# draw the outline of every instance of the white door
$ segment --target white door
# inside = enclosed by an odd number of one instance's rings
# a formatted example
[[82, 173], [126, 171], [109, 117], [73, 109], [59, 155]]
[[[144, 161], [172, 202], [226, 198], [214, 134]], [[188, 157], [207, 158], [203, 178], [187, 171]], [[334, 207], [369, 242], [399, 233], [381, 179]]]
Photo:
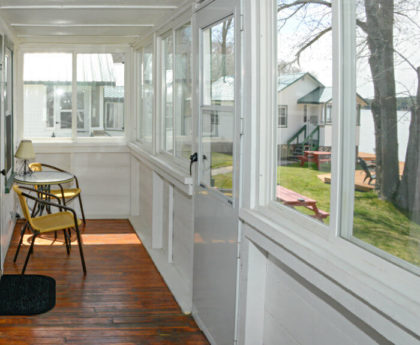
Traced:
[[195, 220], [193, 301], [194, 315], [207, 335], [213, 343], [220, 345], [234, 344], [235, 336], [235, 318], [237, 271], [238, 227], [239, 155], [240, 151], [239, 116], [240, 73], [239, 18], [235, 0], [216, 0], [196, 13], [193, 18], [195, 70], [198, 74], [195, 85], [200, 97], [194, 108], [199, 115], [196, 135], [197, 141], [198, 160], [194, 194]]

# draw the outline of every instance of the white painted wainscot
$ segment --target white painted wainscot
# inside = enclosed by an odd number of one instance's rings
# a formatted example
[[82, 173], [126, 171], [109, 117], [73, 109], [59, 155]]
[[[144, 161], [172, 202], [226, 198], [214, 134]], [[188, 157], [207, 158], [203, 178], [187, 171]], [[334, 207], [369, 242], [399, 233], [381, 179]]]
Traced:
[[190, 313], [192, 309], [193, 242], [194, 229], [193, 224], [192, 179], [183, 172], [178, 170], [158, 157], [151, 155], [134, 144], [129, 144], [131, 155], [131, 182], [132, 186], [131, 211], [130, 221], [162, 276], [184, 313]]

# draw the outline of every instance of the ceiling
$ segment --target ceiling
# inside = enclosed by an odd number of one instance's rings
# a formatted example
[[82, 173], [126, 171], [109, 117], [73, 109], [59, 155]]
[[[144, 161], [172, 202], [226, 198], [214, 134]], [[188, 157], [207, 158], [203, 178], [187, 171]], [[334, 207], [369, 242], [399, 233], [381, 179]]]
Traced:
[[187, 0], [0, 0], [0, 15], [16, 35], [20, 42], [83, 43], [106, 43], [110, 44], [119, 43], [133, 43], [161, 24], [185, 4]]

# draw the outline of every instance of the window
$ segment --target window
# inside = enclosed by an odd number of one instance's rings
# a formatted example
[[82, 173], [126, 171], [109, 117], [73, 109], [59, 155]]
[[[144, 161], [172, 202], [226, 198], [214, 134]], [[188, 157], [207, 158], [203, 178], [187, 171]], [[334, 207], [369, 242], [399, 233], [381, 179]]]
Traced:
[[[30, 138], [63, 137], [73, 138], [73, 121], [75, 121], [75, 135], [80, 137], [111, 136], [124, 136], [124, 73], [125, 53], [91, 53], [87, 54], [59, 53], [24, 53], [24, 136]], [[77, 61], [77, 72], [76, 89], [73, 90], [73, 57]], [[74, 93], [76, 96], [76, 107], [72, 105]]]
[[162, 39], [162, 91], [162, 125], [162, 151], [169, 153], [173, 153], [173, 82], [173, 36], [171, 31], [166, 37]]
[[72, 137], [72, 108], [71, 104], [72, 98], [72, 53], [26, 53], [24, 56], [24, 74], [23, 78], [24, 86], [24, 137], [29, 138], [62, 137]]
[[188, 159], [192, 152], [192, 104], [191, 100], [192, 86], [192, 67], [191, 63], [192, 57], [192, 33], [191, 24], [186, 24], [175, 31], [175, 81], [174, 88], [175, 92], [174, 96], [175, 108], [174, 118], [175, 146], [175, 157], [182, 159]]
[[[319, 125], [326, 106], [329, 110], [329, 121], [333, 120], [331, 110], [333, 88], [332, 87], [332, 35], [328, 30], [324, 33], [325, 29], [331, 26], [331, 8], [322, 4], [315, 3], [300, 4], [300, 2], [292, 3], [286, 0], [279, 0], [278, 4], [277, 19], [277, 88], [276, 92], [277, 106], [277, 163], [275, 167], [276, 184], [275, 195], [278, 202], [325, 224], [329, 224], [330, 214], [330, 194], [332, 133], [321, 129]], [[316, 35], [321, 36], [309, 44]]]
[[325, 107], [325, 124], [331, 124], [332, 122], [332, 106], [331, 104], [327, 104]]
[[203, 155], [203, 167], [200, 173], [200, 182], [211, 189], [221, 193], [226, 197], [231, 198], [232, 194], [234, 115], [235, 97], [234, 93], [235, 73], [235, 65], [234, 18], [230, 17], [202, 31], [203, 39], [203, 64], [202, 68], [203, 88], [203, 100], [200, 106], [201, 128], [202, 137], [201, 142], [201, 151]]
[[287, 105], [279, 105], [278, 108], [278, 127], [282, 128], [286, 128], [287, 126], [287, 115], [288, 117], [287, 109]]
[[151, 149], [152, 144], [153, 124], [153, 114], [154, 108], [153, 104], [154, 100], [153, 71], [153, 45], [151, 44], [144, 48], [141, 56], [140, 81], [141, 81], [140, 92], [141, 100], [140, 105], [138, 131], [138, 139], [144, 144], [146, 148]]
[[162, 86], [161, 109], [161, 151], [169, 154], [177, 160], [184, 163], [190, 158], [192, 147], [192, 105], [191, 101], [192, 79], [191, 64], [192, 58], [191, 54], [192, 50], [192, 37], [191, 24], [188, 23], [175, 30], [172, 30], [163, 35], [161, 41], [161, 78]]
[[124, 136], [124, 76], [125, 54], [116, 53], [110, 54], [77, 54], [77, 135], [86, 137], [107, 136]]
[[[372, 1], [370, 7], [365, 7], [365, 2], [357, 2], [356, 12], [359, 23], [365, 23], [369, 29], [363, 31], [360, 25], [355, 26], [357, 43], [356, 60], [357, 107], [353, 114], [352, 124], [356, 156], [355, 162], [349, 163], [354, 172], [354, 191], [353, 223], [350, 229], [344, 229], [342, 235], [358, 244], [407, 268], [419, 271], [420, 261], [419, 239], [420, 235], [420, 201], [419, 197], [420, 171], [412, 168], [419, 165], [419, 143], [418, 136], [420, 123], [414, 119], [419, 117], [418, 76], [414, 66], [420, 66], [417, 41], [411, 39], [420, 33], [417, 23], [420, 15], [420, 8], [396, 4], [392, 8], [393, 2], [384, 2]], [[382, 23], [380, 27], [372, 23]], [[379, 31], [386, 34], [377, 35]]]

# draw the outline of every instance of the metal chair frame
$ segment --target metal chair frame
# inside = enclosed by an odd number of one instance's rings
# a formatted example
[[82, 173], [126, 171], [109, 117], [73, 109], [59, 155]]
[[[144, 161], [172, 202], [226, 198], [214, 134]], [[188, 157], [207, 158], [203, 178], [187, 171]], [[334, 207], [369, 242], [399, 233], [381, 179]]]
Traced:
[[[86, 221], [84, 211], [82, 202], [81, 197], [81, 193], [79, 193], [79, 194], [71, 198], [69, 198], [68, 197], [67, 202], [71, 202], [73, 200], [77, 197], [79, 200], [80, 209], [82, 214], [82, 218], [84, 225], [86, 225]], [[70, 173], [67, 171], [54, 166], [48, 164], [37, 162], [39, 164], [43, 167], [45, 167], [61, 172], [63, 172]], [[73, 174], [76, 186], [76, 188], [80, 189], [79, 185], [78, 178]], [[60, 184], [60, 188], [63, 192], [63, 189], [61, 185]], [[66, 204], [66, 200], [63, 200], [63, 203]], [[64, 196], [63, 199], [65, 199]]]
[[[41, 192], [38, 190], [26, 187], [19, 186], [19, 189], [23, 189], [35, 192], [44, 194], [49, 197], [52, 197], [57, 199], [59, 203], [58, 204], [32, 196], [32, 195], [22, 192], [22, 196], [35, 201], [34, 209], [33, 209], [31, 217], [35, 214], [36, 207], [38, 204], [43, 205], [47, 208], [54, 207], [58, 208], [61, 211], [68, 211], [73, 214], [74, 222], [74, 227], [67, 229], [68, 228], [63, 229], [66, 246], [67, 254], [70, 254], [71, 242], [71, 238], [67, 237], [70, 233], [70, 229], [72, 229], [76, 232], [81, 261], [84, 274], [87, 274], [85, 261], [83, 251], [81, 238], [78, 224], [78, 220], [75, 210], [67, 206], [61, 205], [60, 198], [52, 194], [44, 192]], [[32, 229], [28, 219], [21, 231], [21, 235], [17, 250], [15, 256], [15, 261], [16, 259], [23, 241], [23, 236], [27, 227], [34, 233], [32, 240], [30, 248], [26, 257], [24, 265], [21, 274], [24, 274], [31, 254], [32, 254], [35, 241], [37, 236], [41, 234], [39, 231]], [[55, 234], [61, 230], [54, 230]]]

